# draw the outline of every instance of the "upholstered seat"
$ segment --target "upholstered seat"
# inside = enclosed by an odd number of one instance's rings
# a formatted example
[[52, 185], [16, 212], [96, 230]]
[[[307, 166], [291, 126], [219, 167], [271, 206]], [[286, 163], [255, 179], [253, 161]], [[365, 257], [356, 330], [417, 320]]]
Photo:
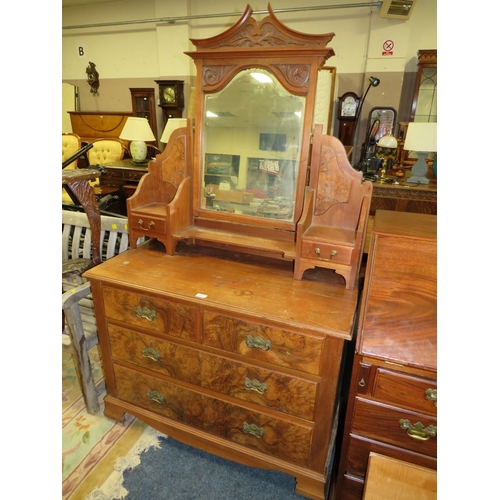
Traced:
[[[63, 163], [72, 156], [76, 154], [81, 148], [81, 141], [80, 137], [76, 134], [72, 133], [62, 133], [62, 163]], [[73, 201], [64, 188], [62, 190], [62, 203], [69, 204], [73, 204]], [[76, 169], [77, 167], [78, 160], [75, 160], [69, 165], [64, 168], [68, 170]]]
[[98, 165], [103, 166], [111, 162], [123, 159], [125, 148], [123, 143], [117, 139], [100, 139], [93, 142], [93, 148], [87, 152], [87, 157], [90, 165]]

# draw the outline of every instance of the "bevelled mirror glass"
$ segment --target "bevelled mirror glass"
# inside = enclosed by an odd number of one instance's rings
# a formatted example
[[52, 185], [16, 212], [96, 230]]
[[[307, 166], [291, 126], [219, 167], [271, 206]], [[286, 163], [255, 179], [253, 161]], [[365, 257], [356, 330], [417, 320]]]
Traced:
[[299, 166], [301, 138], [304, 122], [305, 97], [296, 96], [287, 91], [272, 73], [262, 68], [250, 68], [240, 71], [222, 90], [204, 95], [203, 141], [201, 163], [202, 175], [200, 208], [207, 210], [230, 213], [246, 216], [293, 221]]

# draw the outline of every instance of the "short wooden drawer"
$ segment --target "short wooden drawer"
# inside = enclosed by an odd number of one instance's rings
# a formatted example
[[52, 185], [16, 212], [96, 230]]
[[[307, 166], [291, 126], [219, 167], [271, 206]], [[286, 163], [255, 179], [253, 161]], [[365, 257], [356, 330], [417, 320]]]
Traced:
[[437, 416], [437, 385], [435, 380], [410, 375], [396, 372], [382, 368], [377, 368], [376, 375], [372, 392], [372, 396], [378, 400], [407, 409], [425, 413], [433, 416]]
[[122, 400], [141, 407], [163, 416], [226, 439], [230, 441], [284, 460], [304, 466], [308, 464], [312, 431], [312, 425], [301, 425], [292, 421], [273, 417], [232, 404], [143, 373], [115, 364], [114, 369], [117, 386], [117, 396]]
[[118, 326], [110, 324], [108, 330], [112, 354], [113, 358], [140, 366], [191, 384], [275, 410], [310, 420], [313, 420], [317, 388], [317, 383], [267, 370], [194, 349]]
[[203, 314], [203, 343], [208, 346], [239, 354], [251, 359], [255, 359], [298, 370], [311, 374], [318, 375], [320, 371], [320, 362], [323, 343], [324, 339], [270, 327], [256, 323], [252, 323], [205, 310]]
[[[357, 434], [409, 450], [433, 457], [437, 457], [437, 438], [429, 435], [425, 430], [435, 428], [437, 433], [437, 423], [435, 418], [372, 401], [357, 397], [355, 403], [352, 421], [352, 433]], [[401, 427], [401, 420], [418, 429], [406, 429]], [[421, 425], [424, 430], [418, 431]]]
[[129, 172], [124, 172], [124, 177], [126, 180], [135, 181], [139, 181], [147, 172], [148, 171], [141, 172], [131, 171]]
[[199, 341], [200, 322], [200, 313], [197, 307], [185, 304], [105, 286], [102, 290], [106, 317], [112, 320], [143, 328], [154, 332], [167, 334], [172, 336], [194, 341]]
[[351, 434], [348, 441], [348, 451], [346, 463], [347, 473], [365, 477], [368, 462], [369, 452], [375, 452], [387, 456], [433, 469], [437, 469], [437, 459], [432, 457], [383, 443], [379, 441]]
[[158, 232], [163, 234], [166, 230], [166, 221], [164, 217], [157, 217], [149, 215], [141, 214], [136, 214], [132, 212], [129, 216], [129, 224], [132, 228], [145, 231], [145, 234]]
[[332, 245], [327, 243], [323, 243], [311, 241], [302, 241], [301, 257], [304, 258], [325, 262], [333, 264], [342, 264], [349, 265], [351, 262], [353, 247], [337, 245]]

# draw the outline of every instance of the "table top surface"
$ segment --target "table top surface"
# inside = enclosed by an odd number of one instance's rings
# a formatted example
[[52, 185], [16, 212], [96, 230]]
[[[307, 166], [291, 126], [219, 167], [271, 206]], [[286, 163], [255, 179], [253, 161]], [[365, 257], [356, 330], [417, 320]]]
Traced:
[[267, 321], [313, 335], [330, 335], [348, 340], [352, 338], [358, 294], [358, 290], [346, 290], [344, 279], [330, 270], [320, 268], [308, 271], [302, 280], [293, 280], [293, 263], [277, 259], [272, 259], [198, 246], [179, 244], [177, 252], [171, 256], [166, 254], [161, 243], [151, 240], [135, 249], [128, 250], [92, 269], [84, 275], [91, 280], [97, 280], [104, 284], [131, 289], [136, 292], [157, 294], [199, 305], [205, 308], [213, 308], [228, 314], [245, 315], [256, 321]]
[[131, 158], [127, 158], [125, 159], [112, 161], [103, 165], [106, 168], [135, 169], [133, 170], [143, 170], [147, 173], [148, 167], [148, 161], [138, 164], [133, 162]]

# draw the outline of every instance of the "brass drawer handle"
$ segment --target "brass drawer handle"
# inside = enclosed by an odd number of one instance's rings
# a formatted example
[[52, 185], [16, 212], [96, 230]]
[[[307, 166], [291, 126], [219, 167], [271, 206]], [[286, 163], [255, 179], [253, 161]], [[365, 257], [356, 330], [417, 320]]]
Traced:
[[244, 388], [247, 390], [253, 390], [261, 394], [263, 394], [267, 391], [268, 387], [266, 383], [262, 383], [255, 379], [251, 380], [247, 377], [245, 377]]
[[135, 313], [137, 317], [143, 318], [149, 321], [154, 321], [156, 318], [156, 312], [146, 307], [141, 307], [139, 304], [136, 308], [136, 309]]
[[244, 422], [243, 427], [243, 432], [249, 434], [251, 434], [259, 438], [263, 437], [265, 432], [264, 428], [260, 428], [255, 424], [249, 424], [246, 422]]
[[247, 335], [246, 341], [246, 345], [251, 348], [257, 348], [266, 351], [270, 350], [271, 346], [271, 341], [269, 340], [264, 340], [260, 337], [255, 337], [255, 338], [250, 335]]
[[155, 391], [151, 390], [148, 390], [147, 394], [147, 398], [151, 400], [160, 404], [165, 404], [166, 399], [164, 395]]
[[320, 256], [321, 252], [320, 248], [315, 248], [314, 251], [317, 256], [319, 260], [328, 262], [332, 259], [331, 258], [336, 256], [338, 252], [336, 250], [332, 250], [329, 258], [323, 258]]
[[437, 435], [437, 427], [432, 425], [425, 428], [421, 422], [417, 422], [416, 424], [411, 424], [409, 420], [405, 419], [400, 419], [399, 422], [401, 429], [406, 430], [409, 437], [413, 439], [421, 441], [425, 441], [432, 437], [435, 438]]
[[434, 404], [437, 408], [437, 389], [432, 389], [430, 388], [425, 391], [425, 399], [429, 401], [434, 402]]
[[142, 224], [145, 222], [141, 219], [139, 219], [138, 222], [140, 228], [144, 230], [148, 231], [153, 228], [154, 228], [155, 224], [154, 221], [150, 221], [147, 228], [142, 226]]
[[358, 383], [358, 385], [361, 387], [365, 387], [366, 385], [366, 383], [363, 377]]
[[143, 347], [142, 349], [142, 353], [143, 357], [148, 358], [154, 361], [159, 362], [161, 359], [161, 353], [152, 348]]

